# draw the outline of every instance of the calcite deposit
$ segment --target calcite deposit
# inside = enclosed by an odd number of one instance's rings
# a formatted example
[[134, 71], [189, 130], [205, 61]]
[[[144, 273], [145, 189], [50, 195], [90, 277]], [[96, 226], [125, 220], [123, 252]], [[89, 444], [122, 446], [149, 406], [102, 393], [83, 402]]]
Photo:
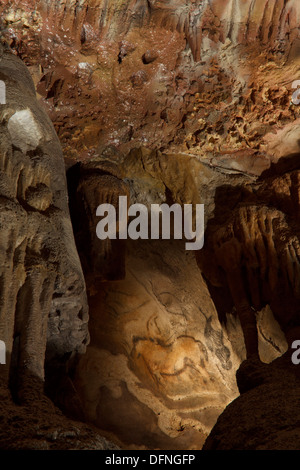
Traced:
[[[124, 449], [201, 449], [217, 419], [218, 423], [203, 448], [244, 448], [258, 448], [282, 448], [287, 440], [275, 431], [268, 438], [268, 425], [280, 428], [280, 420], [263, 418], [265, 406], [269, 418], [284, 396], [275, 399], [271, 389], [280, 390], [281, 381], [297, 390], [299, 377], [288, 366], [292, 342], [300, 338], [299, 165], [300, 106], [293, 100], [294, 82], [300, 79], [300, 4], [295, 0], [117, 0], [57, 0], [51, 1], [3, 0], [0, 5], [1, 54], [0, 79], [7, 83], [9, 103], [1, 109], [1, 223], [3, 252], [0, 339], [6, 340], [10, 359], [5, 370], [15, 399], [25, 398], [29, 377], [35, 376], [39, 385], [46, 383], [46, 393], [70, 416], [86, 421]], [[112, 203], [118, 212], [118, 197], [126, 194], [132, 203], [153, 204], [205, 204], [205, 241], [203, 250], [192, 254], [184, 250], [184, 240], [147, 241], [99, 240], [96, 236], [96, 208], [101, 203]], [[297, 420], [292, 403], [284, 409], [286, 437]], [[261, 442], [251, 440], [255, 419], [262, 422]], [[300, 446], [295, 432], [292, 447]], [[59, 387], [52, 387], [58, 374]]]

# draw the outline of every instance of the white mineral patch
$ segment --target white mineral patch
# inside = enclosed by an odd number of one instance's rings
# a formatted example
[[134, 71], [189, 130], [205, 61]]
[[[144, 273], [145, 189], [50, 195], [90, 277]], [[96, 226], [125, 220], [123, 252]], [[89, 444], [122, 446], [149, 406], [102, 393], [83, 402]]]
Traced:
[[79, 64], [78, 62], [78, 67], [81, 69], [88, 69], [90, 68], [90, 64], [86, 62], [80, 62]]
[[43, 136], [43, 134], [39, 125], [36, 121], [30, 109], [27, 109], [15, 112], [10, 118], [8, 122], [8, 130], [10, 134], [12, 141], [15, 146], [19, 148], [25, 153], [29, 150], [35, 149], [39, 144]]

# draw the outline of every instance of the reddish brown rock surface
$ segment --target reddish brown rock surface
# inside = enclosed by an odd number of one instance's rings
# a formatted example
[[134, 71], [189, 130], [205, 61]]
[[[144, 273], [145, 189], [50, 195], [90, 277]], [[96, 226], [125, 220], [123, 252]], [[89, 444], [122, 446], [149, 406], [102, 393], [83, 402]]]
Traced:
[[143, 146], [170, 151], [170, 148], [195, 154], [209, 162], [227, 168], [257, 174], [267, 167], [273, 156], [269, 141], [276, 131], [297, 120], [300, 110], [290, 104], [292, 82], [296, 79], [299, 47], [298, 28], [299, 7], [296, 1], [218, 1], [168, 2], [158, 1], [142, 2], [125, 0], [114, 2], [95, 1], [41, 2], [34, 3], [23, 0], [2, 2], [0, 9], [3, 33], [8, 42], [31, 68], [41, 97], [46, 106], [62, 142], [66, 156], [76, 159], [85, 159], [111, 144], [126, 154], [131, 148]]

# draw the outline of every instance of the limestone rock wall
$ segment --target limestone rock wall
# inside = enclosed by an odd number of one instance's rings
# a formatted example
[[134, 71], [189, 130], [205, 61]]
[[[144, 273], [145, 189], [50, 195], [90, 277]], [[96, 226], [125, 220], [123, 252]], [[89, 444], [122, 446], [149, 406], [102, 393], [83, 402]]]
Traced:
[[[299, 336], [299, 303], [300, 299], [299, 256], [299, 218], [300, 212], [298, 195], [299, 191], [299, 170], [282, 175], [269, 177], [262, 182], [240, 188], [235, 195], [233, 190], [231, 204], [224, 208], [220, 203], [220, 210], [216, 209], [214, 219], [208, 222], [206, 246], [197, 255], [201, 268], [213, 285], [218, 286], [225, 282], [229, 287], [233, 301], [242, 321], [249, 353], [255, 353], [257, 349], [257, 339], [254, 310], [258, 311], [267, 304], [270, 306], [290, 344]], [[225, 188], [218, 188], [219, 198], [224, 197]]]
[[[200, 449], [222, 409], [238, 395], [235, 373], [246, 356], [242, 327], [234, 307], [233, 299], [227, 284], [217, 283], [220, 293], [208, 288], [207, 279], [213, 280], [206, 266], [202, 267], [204, 278], [196, 261], [195, 253], [185, 251], [184, 241], [141, 240], [127, 242], [124, 279], [108, 282], [93, 282], [89, 294], [91, 343], [79, 363], [74, 382], [82, 402], [87, 419], [101, 429], [104, 434], [123, 448], [162, 449]], [[207, 232], [216, 210], [225, 216], [232, 211], [225, 196], [221, 204], [214, 189], [229, 186], [233, 194], [239, 194], [241, 184], [245, 184], [245, 177], [223, 174], [191, 157], [187, 159], [185, 155], [169, 155], [145, 149], [132, 151], [118, 166], [119, 176], [129, 185], [131, 203], [140, 202], [150, 208], [151, 203], [175, 202], [180, 204], [205, 202]], [[282, 330], [269, 307], [262, 303], [252, 317], [258, 332], [258, 345], [260, 357], [266, 363], [286, 352], [287, 343]], [[86, 188], [99, 187], [106, 188], [103, 176], [94, 172], [93, 177], [98, 184], [91, 185], [90, 180], [82, 179], [78, 186], [79, 194]], [[204, 257], [211, 269], [219, 269], [212, 252], [205, 253]], [[111, 165], [106, 156], [97, 163], [91, 161], [89, 168]], [[105, 274], [107, 264], [103, 258], [100, 272]], [[208, 231], [207, 247], [208, 251], [213, 238]], [[96, 229], [96, 220], [91, 233]], [[258, 225], [264, 223], [258, 218]], [[233, 196], [231, 202], [237, 202]]]
[[0, 151], [1, 199], [0, 217], [1, 221], [1, 287], [0, 336], [7, 349], [7, 365], [1, 367], [1, 375], [6, 381], [10, 380], [15, 393], [22, 401], [36, 388], [42, 392], [45, 377], [44, 370], [45, 360], [64, 360], [77, 352], [84, 352], [88, 339], [88, 312], [84, 278], [75, 245], [69, 214], [64, 164], [60, 145], [50, 120], [37, 102], [33, 83], [25, 65], [10, 52], [0, 47], [0, 78], [6, 83], [6, 104], [1, 106], [1, 147]]
[[124, 280], [103, 283], [97, 294], [89, 298], [91, 342], [77, 369], [75, 384], [83, 403], [87, 419], [98, 427], [108, 437], [125, 449], [199, 449], [223, 408], [237, 395], [235, 372], [241, 360], [232, 348], [227, 334], [220, 324], [210, 297], [193, 257], [187, 256], [182, 245], [159, 242], [146, 242], [130, 245], [126, 261], [126, 276]]

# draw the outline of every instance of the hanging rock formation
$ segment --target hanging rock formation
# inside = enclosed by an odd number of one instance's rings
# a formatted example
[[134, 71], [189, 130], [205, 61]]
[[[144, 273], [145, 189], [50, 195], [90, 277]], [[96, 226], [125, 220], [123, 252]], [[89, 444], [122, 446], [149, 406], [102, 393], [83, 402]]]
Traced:
[[[261, 310], [266, 304], [270, 306], [290, 345], [299, 336], [300, 274], [299, 219], [300, 215], [299, 192], [299, 170], [279, 176], [267, 177], [262, 183], [236, 188], [236, 194], [231, 194], [231, 205], [215, 212], [215, 218], [210, 221], [206, 232], [207, 242], [205, 247], [198, 255], [199, 264], [210, 281], [217, 287], [226, 281], [243, 328], [248, 355], [258, 354], [258, 350], [255, 311]], [[219, 197], [224, 199], [227, 188], [218, 188]]]

